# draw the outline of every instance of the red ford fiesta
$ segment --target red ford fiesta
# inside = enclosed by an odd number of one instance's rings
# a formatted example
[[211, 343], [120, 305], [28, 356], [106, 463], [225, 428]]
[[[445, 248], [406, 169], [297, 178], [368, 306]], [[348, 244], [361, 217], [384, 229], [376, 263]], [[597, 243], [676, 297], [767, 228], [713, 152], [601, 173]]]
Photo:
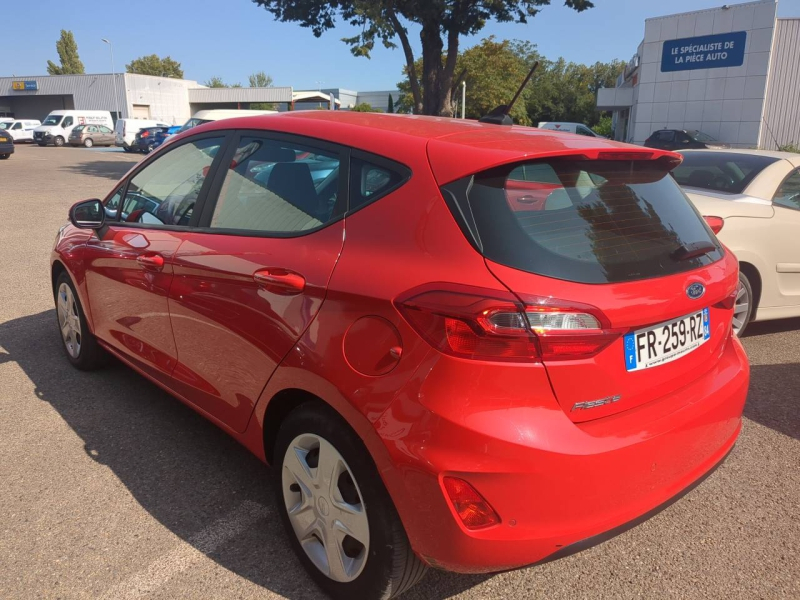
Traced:
[[749, 374], [745, 353], [730, 329], [738, 268], [668, 174], [681, 158], [675, 154], [557, 132], [436, 118], [314, 111], [212, 122], [174, 138], [128, 173], [105, 199], [77, 203], [58, 236], [52, 256], [52, 282], [66, 358], [79, 369], [95, 368], [109, 352], [220, 426], [274, 468], [277, 502], [293, 547], [312, 576], [333, 598], [391, 598], [413, 585], [429, 565], [459, 572], [489, 572], [523, 566], [576, 551], [649, 514], [699, 480], [726, 456], [738, 434]]

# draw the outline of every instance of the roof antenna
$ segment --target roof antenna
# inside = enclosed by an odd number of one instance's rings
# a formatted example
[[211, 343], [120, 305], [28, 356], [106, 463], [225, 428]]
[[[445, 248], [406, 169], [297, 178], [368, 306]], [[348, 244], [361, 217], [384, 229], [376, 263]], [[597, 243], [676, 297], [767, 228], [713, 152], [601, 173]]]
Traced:
[[479, 122], [500, 125], [513, 125], [513, 122], [509, 114], [511, 110], [535, 71], [539, 65], [538, 59], [534, 64], [515, 94], [510, 103], [506, 105], [501, 105], [495, 108], [486, 115], [479, 119]]

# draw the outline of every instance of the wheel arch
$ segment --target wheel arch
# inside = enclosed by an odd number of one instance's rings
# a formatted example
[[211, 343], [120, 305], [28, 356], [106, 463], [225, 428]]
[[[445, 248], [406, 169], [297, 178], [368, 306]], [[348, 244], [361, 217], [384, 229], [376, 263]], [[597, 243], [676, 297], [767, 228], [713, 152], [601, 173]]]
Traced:
[[320, 402], [329, 406], [334, 410], [336, 409], [315, 394], [299, 388], [286, 388], [275, 393], [267, 404], [263, 419], [263, 427], [262, 432], [265, 458], [268, 464], [274, 464], [274, 447], [281, 425], [289, 414], [302, 405], [311, 402]]
[[757, 267], [746, 261], [740, 261], [739, 266], [740, 271], [745, 275], [750, 283], [753, 293], [753, 307], [751, 317], [751, 321], [755, 321], [757, 317], [757, 312], [761, 297], [763, 286], [761, 275]]

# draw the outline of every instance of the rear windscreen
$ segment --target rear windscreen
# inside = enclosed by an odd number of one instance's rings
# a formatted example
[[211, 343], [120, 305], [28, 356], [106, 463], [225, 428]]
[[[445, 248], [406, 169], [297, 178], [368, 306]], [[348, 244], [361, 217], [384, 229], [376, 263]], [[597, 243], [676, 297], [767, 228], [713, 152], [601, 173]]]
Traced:
[[766, 167], [780, 159], [767, 156], [741, 153], [697, 151], [699, 152], [685, 152], [683, 162], [673, 170], [673, 175], [676, 181], [682, 186], [692, 187], [725, 193], [734, 194], [741, 194], [749, 183]]
[[[723, 256], [721, 246], [667, 171], [670, 165], [659, 161], [603, 161], [555, 159], [501, 167], [443, 186], [443, 193], [461, 226], [476, 247], [490, 260], [536, 274], [583, 283], [608, 283], [638, 280], [675, 274], [710, 264]], [[687, 249], [709, 247], [708, 252], [686, 259]]]

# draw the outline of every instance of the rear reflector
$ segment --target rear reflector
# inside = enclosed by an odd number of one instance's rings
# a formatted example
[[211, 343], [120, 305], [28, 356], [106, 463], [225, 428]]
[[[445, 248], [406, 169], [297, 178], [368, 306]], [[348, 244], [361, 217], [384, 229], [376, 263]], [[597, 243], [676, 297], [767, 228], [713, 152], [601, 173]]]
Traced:
[[704, 216], [703, 218], [715, 234], [718, 234], [722, 229], [724, 225], [724, 219], [720, 217], [714, 216]]
[[455, 510], [465, 527], [472, 530], [482, 529], [501, 523], [500, 518], [488, 502], [467, 482], [461, 479], [453, 477], [444, 477], [442, 482]]
[[509, 292], [448, 284], [436, 284], [440, 289], [433, 289], [429, 286], [411, 292], [396, 302], [397, 307], [408, 322], [428, 343], [443, 353], [461, 358], [477, 360], [531, 362], [588, 358], [596, 354], [620, 336], [621, 331], [611, 329], [607, 319], [597, 308], [580, 303], [570, 303], [549, 298], [525, 297], [524, 302]]

